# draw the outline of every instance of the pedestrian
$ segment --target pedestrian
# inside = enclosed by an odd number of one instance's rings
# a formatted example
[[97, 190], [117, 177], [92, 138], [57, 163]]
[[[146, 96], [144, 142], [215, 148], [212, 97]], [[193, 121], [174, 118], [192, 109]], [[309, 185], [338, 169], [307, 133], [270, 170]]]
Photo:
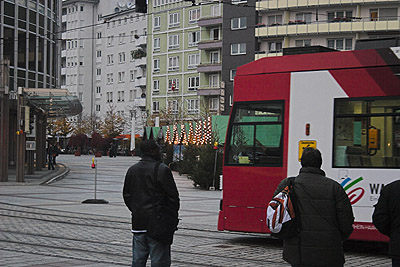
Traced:
[[48, 157], [48, 170], [53, 170], [55, 169], [54, 166], [53, 162], [54, 158], [53, 160], [54, 149], [53, 145], [50, 143], [48, 143], [48, 147], [47, 151]]
[[392, 267], [400, 267], [400, 193], [400, 179], [389, 184], [384, 186], [380, 194], [379, 200], [375, 206], [375, 208], [372, 219], [375, 226], [381, 233], [390, 237], [389, 247], [388, 251], [388, 255], [392, 258]]
[[53, 165], [56, 165], [56, 158], [59, 154], [60, 149], [58, 143], [56, 143], [53, 147]]
[[[132, 266], [137, 267], [145, 266], [150, 254], [151, 266], [170, 266], [171, 262], [171, 245], [151, 238], [147, 234], [149, 219], [152, 214], [155, 203], [161, 203], [168, 206], [175, 212], [177, 217], [180, 204], [179, 195], [171, 170], [164, 163], [157, 164], [161, 159], [160, 147], [153, 139], [142, 141], [140, 148], [143, 153], [143, 158], [137, 163], [129, 168], [126, 174], [123, 190], [123, 196], [125, 204], [131, 212], [132, 216], [133, 250]], [[157, 175], [157, 181], [155, 181], [155, 175]], [[156, 170], [158, 165], [158, 172]]]
[[[330, 267], [343, 266], [345, 261], [343, 249], [343, 241], [348, 239], [353, 230], [352, 226], [354, 219], [352, 208], [348, 197], [341, 185], [333, 180], [325, 176], [325, 172], [321, 169], [322, 161], [322, 157], [319, 149], [309, 148], [305, 148], [301, 158], [301, 168], [298, 175], [294, 180], [293, 190], [295, 194], [297, 216], [300, 220], [300, 230], [298, 234], [291, 238], [283, 240], [283, 259], [293, 266], [323, 266]], [[278, 194], [289, 182], [286, 177], [279, 185], [273, 196]]]

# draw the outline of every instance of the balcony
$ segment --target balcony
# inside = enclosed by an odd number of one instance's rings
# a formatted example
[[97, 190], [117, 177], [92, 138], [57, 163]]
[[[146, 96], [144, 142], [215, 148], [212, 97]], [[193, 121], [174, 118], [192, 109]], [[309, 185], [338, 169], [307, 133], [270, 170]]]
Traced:
[[65, 58], [67, 53], [66, 50], [62, 50], [61, 53], [61, 57], [64, 58]]
[[136, 47], [140, 47], [145, 48], [147, 45], [147, 36], [140, 36], [136, 41]]
[[255, 29], [255, 33], [256, 37], [286, 36], [297, 35], [304, 35], [329, 34], [361, 32], [397, 31], [400, 29], [400, 20], [372, 21], [369, 18], [367, 19], [356, 18], [346, 22], [334, 22], [322, 21], [303, 24], [305, 23], [293, 23], [281, 25], [259, 27]]
[[222, 40], [207, 40], [209, 41], [204, 41], [198, 42], [198, 49], [202, 49], [206, 50], [209, 49], [213, 49], [222, 48]]
[[135, 81], [135, 86], [138, 87], [146, 87], [146, 78], [144, 77], [140, 77], [142, 78], [137, 78]]
[[197, 70], [199, 73], [216, 72], [221, 72], [222, 70], [222, 64], [220, 63], [202, 63], [198, 65]]
[[135, 63], [136, 67], [138, 67], [142, 68], [146, 67], [147, 63], [147, 58], [145, 57], [141, 57], [143, 58], [135, 59]]
[[391, 3], [398, 4], [398, 0], [272, 0], [274, 1], [268, 0], [263, 0], [256, 3], [256, 11], [264, 12], [272, 10], [285, 9], [292, 8], [305, 7], [309, 8], [321, 6], [344, 5], [350, 4], [354, 5], [373, 4], [380, 4], [378, 3], [387, 4]]
[[218, 87], [214, 87], [206, 86], [208, 87], [203, 86], [197, 89], [197, 95], [202, 96], [220, 96], [224, 94], [223, 89], [222, 89]]
[[136, 98], [138, 99], [134, 99], [134, 106], [139, 107], [141, 107], [145, 108], [146, 106], [146, 98]]
[[208, 27], [213, 26], [222, 25], [223, 21], [222, 15], [217, 17], [204, 17], [199, 19], [198, 22], [198, 26], [203, 27]]
[[60, 22], [67, 22], [67, 15], [62, 15], [62, 21]]
[[61, 68], [61, 75], [66, 75], [67, 71], [67, 68]]
[[64, 32], [61, 34], [61, 38], [64, 40], [68, 39], [67, 38], [67, 34], [68, 33]]

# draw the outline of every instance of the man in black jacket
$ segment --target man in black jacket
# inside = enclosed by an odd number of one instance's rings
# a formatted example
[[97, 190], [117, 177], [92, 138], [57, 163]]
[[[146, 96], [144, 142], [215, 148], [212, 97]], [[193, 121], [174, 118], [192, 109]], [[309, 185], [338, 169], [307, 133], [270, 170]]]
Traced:
[[377, 229], [382, 233], [390, 237], [389, 249], [388, 253], [392, 260], [392, 267], [400, 267], [400, 192], [400, 180], [396, 181], [384, 186], [381, 192], [378, 202], [375, 206], [375, 209], [373, 215], [373, 222]]
[[141, 266], [145, 267], [149, 254], [151, 261], [151, 266], [170, 266], [171, 262], [170, 247], [172, 245], [150, 238], [147, 234], [149, 219], [152, 213], [156, 201], [162, 201], [162, 204], [168, 206], [175, 212], [177, 217], [179, 206], [179, 196], [173, 176], [170, 170], [166, 165], [162, 163], [158, 165], [157, 178], [155, 182], [156, 163], [160, 161], [161, 157], [160, 149], [157, 143], [153, 140], [146, 140], [141, 143], [140, 148], [144, 155], [141, 161], [129, 168], [126, 174], [123, 191], [124, 202], [132, 214], [133, 250], [133, 255], [132, 266]]
[[[301, 158], [301, 163], [302, 167], [299, 174], [295, 179], [293, 189], [297, 200], [295, 204], [297, 208], [300, 220], [300, 232], [297, 236], [283, 241], [283, 259], [288, 262], [293, 266], [319, 266], [334, 267], [343, 266], [345, 261], [343, 250], [343, 241], [349, 237], [353, 230], [352, 226], [354, 219], [352, 208], [347, 195], [338, 182], [326, 177], [324, 171], [320, 169], [322, 162], [321, 154], [319, 150], [311, 148], [305, 148]], [[288, 179], [284, 179], [277, 188], [274, 195], [281, 191], [286, 185]]]

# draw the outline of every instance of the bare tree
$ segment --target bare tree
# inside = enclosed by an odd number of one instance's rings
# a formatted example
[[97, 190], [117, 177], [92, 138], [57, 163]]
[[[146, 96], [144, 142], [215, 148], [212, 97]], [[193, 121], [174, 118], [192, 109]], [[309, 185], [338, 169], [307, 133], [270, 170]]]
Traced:
[[101, 126], [101, 132], [104, 136], [109, 137], [114, 137], [119, 135], [124, 131], [125, 127], [125, 119], [116, 111], [116, 107], [112, 105], [109, 105], [108, 110]]

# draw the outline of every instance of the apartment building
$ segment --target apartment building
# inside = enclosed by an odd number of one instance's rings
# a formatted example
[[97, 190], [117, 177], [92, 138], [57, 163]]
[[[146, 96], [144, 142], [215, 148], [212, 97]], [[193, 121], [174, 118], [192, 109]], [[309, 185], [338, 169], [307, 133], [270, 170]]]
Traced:
[[126, 120], [127, 126], [124, 133], [131, 133], [130, 122], [135, 121], [135, 134], [142, 134], [147, 115], [145, 110], [146, 104], [146, 57], [147, 35], [147, 15], [135, 11], [134, 1], [128, 0], [111, 1], [99, 0], [67, 0], [63, 3], [62, 14], [62, 64], [61, 75], [62, 87], [67, 88], [82, 101], [83, 113], [81, 117], [72, 119], [75, 121], [90, 118], [98, 120], [103, 120], [107, 112], [115, 112]]
[[282, 0], [263, 0], [256, 3], [256, 9], [258, 13], [258, 23], [255, 30], [255, 35], [258, 40], [259, 47], [257, 52], [256, 59], [267, 56], [276, 56], [282, 55], [283, 48], [315, 45], [319, 45], [339, 50], [353, 50], [355, 46], [356, 41], [362, 39], [381, 38], [400, 34], [400, 4], [398, 0]]
[[197, 71], [197, 67], [200, 63], [200, 54], [198, 48], [198, 43], [200, 40], [200, 28], [197, 23], [200, 17], [200, 7], [184, 1], [173, 1], [156, 0], [148, 2], [148, 58], [147, 79], [148, 89], [147, 100], [148, 98], [147, 108], [150, 112], [150, 117], [153, 122], [160, 120], [161, 124], [167, 124], [177, 120], [185, 120], [196, 119], [200, 116], [201, 104], [197, 91], [200, 85], [199, 76]]

